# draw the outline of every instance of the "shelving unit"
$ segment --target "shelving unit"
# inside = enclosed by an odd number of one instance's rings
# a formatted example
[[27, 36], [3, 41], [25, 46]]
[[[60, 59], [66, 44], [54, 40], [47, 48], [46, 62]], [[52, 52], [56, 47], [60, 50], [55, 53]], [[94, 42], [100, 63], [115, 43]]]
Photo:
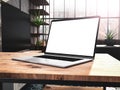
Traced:
[[37, 6], [44, 5], [49, 5], [49, 3], [45, 0], [30, 0], [31, 3]]
[[38, 15], [39, 11], [41, 15], [48, 15], [50, 14], [43, 9], [30, 9], [29, 13], [30, 11], [30, 14], [35, 15], [36, 12]]
[[[42, 49], [44, 52], [44, 50], [46, 46], [46, 42], [48, 35], [46, 28], [46, 27], [49, 28], [49, 19], [47, 22], [46, 16], [50, 17], [49, 16], [49, 11], [46, 11], [46, 7], [50, 6], [48, 5], [50, 4], [46, 1], [48, 0], [30, 0], [30, 7], [29, 11], [31, 19], [30, 21], [31, 25], [31, 34], [30, 32], [31, 36], [31, 43], [32, 49]], [[36, 25], [36, 23], [35, 23], [31, 20], [35, 17], [39, 18], [38, 17], [41, 19], [41, 24], [40, 25]]]

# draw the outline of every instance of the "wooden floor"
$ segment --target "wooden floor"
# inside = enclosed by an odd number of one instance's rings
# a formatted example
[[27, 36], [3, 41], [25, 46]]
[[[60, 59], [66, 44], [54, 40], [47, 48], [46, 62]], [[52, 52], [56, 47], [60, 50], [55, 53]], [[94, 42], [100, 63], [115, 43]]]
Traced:
[[48, 85], [42, 90], [103, 90], [103, 88], [101, 87], [87, 87], [73, 86], [62, 86], [52, 85]]

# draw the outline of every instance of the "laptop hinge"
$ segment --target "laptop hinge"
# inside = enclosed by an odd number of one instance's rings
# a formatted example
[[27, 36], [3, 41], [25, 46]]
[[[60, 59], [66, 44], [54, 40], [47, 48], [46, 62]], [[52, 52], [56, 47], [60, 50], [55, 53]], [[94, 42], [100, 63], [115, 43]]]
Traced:
[[72, 58], [83, 59], [85, 58], [92, 59], [93, 57], [79, 56], [69, 55], [63, 55], [55, 54], [45, 53], [44, 55], [48, 56], [59, 57], [61, 57]]

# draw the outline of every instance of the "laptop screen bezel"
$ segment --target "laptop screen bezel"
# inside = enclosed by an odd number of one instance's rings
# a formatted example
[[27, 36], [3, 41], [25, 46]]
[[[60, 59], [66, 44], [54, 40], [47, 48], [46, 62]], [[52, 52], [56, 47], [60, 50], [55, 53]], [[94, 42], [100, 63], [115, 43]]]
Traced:
[[[100, 21], [100, 16], [90, 16], [92, 17], [87, 17], [73, 18], [66, 18], [62, 19], [52, 20], [50, 26], [48, 34], [47, 44], [45, 50], [45, 54], [49, 54], [55, 56], [53, 55], [57, 56], [55, 55], [60, 56], [66, 56], [70, 57], [68, 56], [76, 57], [80, 57], [93, 58], [95, 57], [95, 53], [96, 45], [98, 34]], [[98, 18], [98, 24], [96, 36], [94, 48], [94, 51], [93, 56], [83, 55], [78, 55], [68, 54], [60, 53], [46, 52], [47, 47], [50, 33], [51, 29], [52, 22], [57, 22], [62, 21], [71, 20], [84, 19], [89, 19], [90, 18]]]

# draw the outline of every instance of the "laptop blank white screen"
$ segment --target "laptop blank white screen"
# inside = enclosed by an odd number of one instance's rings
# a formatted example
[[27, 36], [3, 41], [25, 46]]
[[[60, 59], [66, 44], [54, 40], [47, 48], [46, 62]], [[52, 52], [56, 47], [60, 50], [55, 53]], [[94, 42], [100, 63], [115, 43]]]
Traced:
[[94, 55], [94, 51], [96, 38], [97, 33], [98, 25], [99, 18], [87, 18], [85, 19], [80, 19], [70, 20], [56, 21], [52, 22], [51, 27], [50, 33], [47, 45], [46, 52], [56, 53], [67, 54], [77, 55], [92, 56]]

